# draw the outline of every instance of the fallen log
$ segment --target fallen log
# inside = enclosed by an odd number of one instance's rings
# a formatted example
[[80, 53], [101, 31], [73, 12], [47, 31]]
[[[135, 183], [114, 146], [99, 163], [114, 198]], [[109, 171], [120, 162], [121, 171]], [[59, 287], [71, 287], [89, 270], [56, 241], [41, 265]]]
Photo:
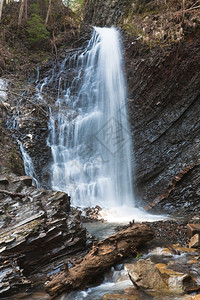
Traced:
[[83, 257], [83, 259], [73, 267], [69, 269], [65, 266], [65, 270], [59, 273], [52, 277], [50, 281], [46, 282], [46, 290], [52, 297], [52, 299], [64, 292], [69, 291], [80, 288], [84, 286], [92, 280], [95, 276], [100, 274], [107, 270], [108, 268], [117, 263], [122, 259], [130, 254], [130, 253], [134, 248], [142, 245], [153, 238], [153, 233], [150, 227], [144, 224], [135, 224], [130, 227], [126, 229], [116, 233], [99, 242], [94, 245], [89, 253]]

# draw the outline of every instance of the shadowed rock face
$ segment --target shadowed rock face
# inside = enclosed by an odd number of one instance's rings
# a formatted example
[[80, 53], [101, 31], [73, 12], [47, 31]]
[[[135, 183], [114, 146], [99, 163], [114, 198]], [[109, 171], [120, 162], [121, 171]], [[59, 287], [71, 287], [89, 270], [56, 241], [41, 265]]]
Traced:
[[200, 66], [200, 45], [198, 40], [190, 37], [184, 44], [171, 46], [172, 47], [162, 51], [157, 49], [150, 51], [139, 50], [140, 45], [135, 45], [127, 44], [126, 52], [127, 76], [129, 92], [129, 110], [131, 126], [134, 142], [136, 173], [136, 184], [139, 194], [143, 200], [143, 205], [148, 202], [147, 209], [154, 207], [169, 212], [174, 212], [180, 215], [190, 212], [198, 212], [200, 195], [199, 189], [200, 177], [200, 162], [199, 158], [200, 148], [200, 124], [199, 120], [200, 112], [200, 94], [199, 90], [200, 82], [199, 72]]
[[[86, 8], [84, 19], [86, 23], [98, 26], [106, 26], [119, 25], [130, 34], [128, 38], [123, 30], [123, 37], [125, 50], [126, 68], [129, 102], [129, 112], [134, 145], [136, 173], [135, 171], [137, 193], [142, 205], [148, 210], [154, 207], [159, 210], [180, 215], [187, 213], [195, 213], [199, 211], [199, 203], [200, 195], [199, 188], [200, 178], [199, 174], [200, 170], [199, 160], [200, 146], [200, 124], [199, 120], [200, 110], [200, 94], [199, 90], [200, 82], [199, 69], [200, 65], [199, 22], [199, 10], [193, 10], [185, 15], [182, 21], [175, 12], [182, 10], [182, 1], [167, 1], [167, 5], [158, 4], [154, 1], [122, 1], [118, 0], [110, 1], [97, 1], [87, 0], [85, 4]], [[185, 8], [189, 9], [193, 3], [189, 1]]]
[[81, 226], [79, 212], [70, 209], [70, 199], [68, 195], [62, 192], [56, 192], [36, 189], [31, 184], [31, 178], [26, 176], [20, 177], [7, 178], [2, 176], [0, 179], [0, 212], [1, 216], [0, 223], [0, 251], [1, 255], [0, 262], [1, 266], [0, 270], [2, 283], [0, 287], [0, 297], [10, 294], [16, 291], [21, 287], [25, 287], [31, 284], [31, 281], [26, 279], [33, 273], [41, 271], [42, 267], [50, 264], [48, 273], [56, 270], [54, 261], [60, 257], [64, 258], [86, 248], [86, 230]]
[[128, 3], [129, 5], [129, 1], [119, 0], [115, 0], [109, 1], [105, 0], [101, 1], [93, 0], [89, 0], [85, 1], [85, 7], [84, 22], [94, 26], [98, 26], [102, 27], [107, 26], [112, 26], [117, 24], [121, 18], [123, 14], [125, 8]]

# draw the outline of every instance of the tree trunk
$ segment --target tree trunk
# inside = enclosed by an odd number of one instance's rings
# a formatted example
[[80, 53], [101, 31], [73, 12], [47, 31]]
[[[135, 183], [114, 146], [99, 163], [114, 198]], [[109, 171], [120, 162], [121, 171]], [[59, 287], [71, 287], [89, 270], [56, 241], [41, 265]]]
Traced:
[[0, 0], [0, 24], [1, 22], [2, 16], [3, 4], [4, 0]]
[[47, 25], [49, 19], [51, 8], [51, 6], [52, 0], [49, 0], [49, 4], [46, 17], [45, 21], [45, 25]]
[[22, 18], [25, 4], [25, 0], [21, 0], [20, 4], [19, 15], [18, 22], [18, 26], [21, 26], [22, 22]]
[[46, 289], [48, 293], [52, 296], [52, 299], [57, 296], [64, 292], [79, 288], [84, 286], [88, 283], [97, 275], [102, 273], [108, 269], [108, 268], [117, 263], [123, 258], [129, 255], [131, 251], [135, 251], [134, 249], [139, 246], [152, 239], [153, 237], [153, 233], [149, 226], [142, 224], [136, 224], [126, 229], [114, 234], [93, 246], [91, 251], [78, 263], [72, 268], [68, 270], [67, 265], [65, 270], [54, 276], [46, 285]]
[[25, 6], [24, 4], [25, 8], [25, 20], [29, 19], [28, 18], [28, 7], [27, 0], [25, 0]]

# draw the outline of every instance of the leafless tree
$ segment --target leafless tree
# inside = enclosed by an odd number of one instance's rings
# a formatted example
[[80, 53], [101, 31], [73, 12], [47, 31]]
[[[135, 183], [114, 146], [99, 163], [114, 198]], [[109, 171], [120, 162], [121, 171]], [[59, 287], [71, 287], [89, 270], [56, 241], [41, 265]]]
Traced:
[[24, 10], [25, 6], [25, 2], [27, 2], [25, 0], [21, 0], [20, 3], [19, 13], [18, 22], [18, 26], [20, 27], [22, 23], [22, 21], [23, 13], [25, 9]]
[[1, 23], [2, 13], [4, 0], [0, 0], [0, 21]]

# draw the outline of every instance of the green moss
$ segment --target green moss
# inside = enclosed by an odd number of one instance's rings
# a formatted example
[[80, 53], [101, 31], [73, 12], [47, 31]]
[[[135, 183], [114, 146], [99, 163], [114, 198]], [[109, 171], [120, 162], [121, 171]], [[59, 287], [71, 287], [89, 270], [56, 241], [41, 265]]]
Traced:
[[17, 149], [13, 149], [9, 152], [8, 157], [8, 167], [11, 171], [17, 175], [24, 175], [24, 168], [22, 160], [16, 150]]

